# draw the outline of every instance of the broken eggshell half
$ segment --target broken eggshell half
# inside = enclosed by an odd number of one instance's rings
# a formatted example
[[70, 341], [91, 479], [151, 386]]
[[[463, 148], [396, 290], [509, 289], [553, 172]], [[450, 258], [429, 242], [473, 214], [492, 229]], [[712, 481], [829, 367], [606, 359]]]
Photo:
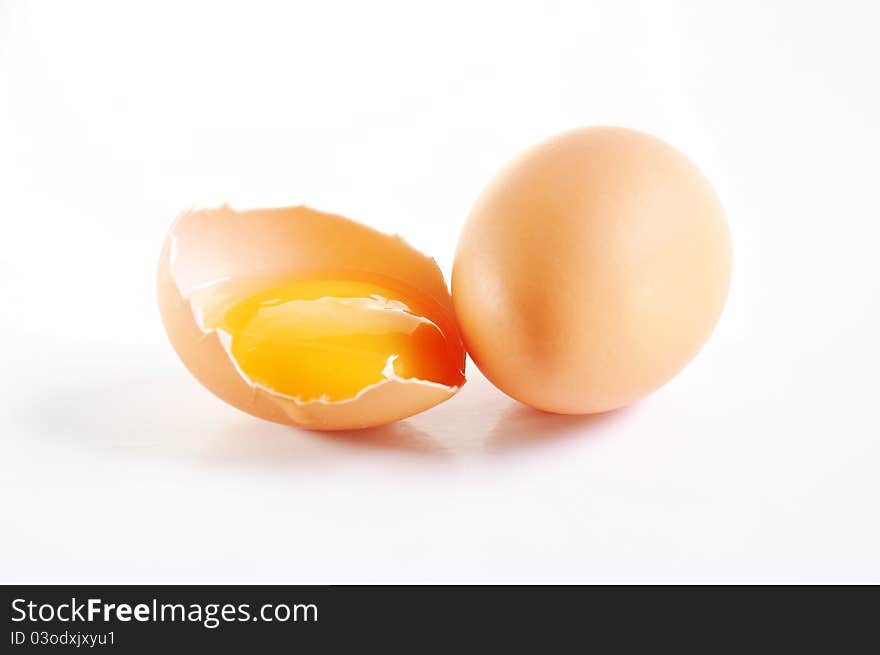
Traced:
[[350, 220], [303, 207], [239, 211], [226, 207], [184, 212], [176, 220], [165, 240], [158, 269], [158, 299], [162, 319], [171, 343], [187, 368], [205, 387], [230, 404], [259, 418], [309, 429], [334, 430], [370, 427], [412, 416], [452, 397], [464, 383], [465, 352], [443, 276], [435, 262], [402, 240]]

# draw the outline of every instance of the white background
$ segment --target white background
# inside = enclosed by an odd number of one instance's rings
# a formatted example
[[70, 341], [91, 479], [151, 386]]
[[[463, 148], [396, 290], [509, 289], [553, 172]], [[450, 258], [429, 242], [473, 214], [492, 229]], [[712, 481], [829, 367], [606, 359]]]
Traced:
[[[186, 3], [0, 2], [0, 359], [0, 582], [880, 581], [878, 369], [880, 365], [880, 89], [880, 11], [876, 2], [418, 2]], [[469, 366], [470, 384], [453, 400], [398, 425], [359, 433], [322, 435], [262, 422], [221, 403], [189, 377], [166, 341], [154, 301], [154, 272], [163, 235], [179, 209], [228, 202], [239, 208], [305, 203], [397, 233], [434, 256], [448, 275], [459, 230], [478, 192], [499, 167], [528, 145], [566, 128], [607, 122], [649, 131], [679, 147], [706, 172], [729, 213], [735, 248], [734, 281], [727, 309], [709, 346], [678, 378], [638, 405], [599, 419], [542, 415], [508, 400]]]

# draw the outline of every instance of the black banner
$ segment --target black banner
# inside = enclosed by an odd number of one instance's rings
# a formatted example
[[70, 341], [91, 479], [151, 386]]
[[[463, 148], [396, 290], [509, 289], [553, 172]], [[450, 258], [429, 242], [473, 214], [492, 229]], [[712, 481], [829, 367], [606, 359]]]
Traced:
[[[334, 652], [356, 645], [372, 650], [388, 647], [413, 652], [440, 645], [470, 651], [475, 639], [484, 644], [531, 644], [540, 652], [556, 652], [602, 644], [627, 651], [646, 645], [694, 645], [712, 653], [719, 646], [758, 647], [788, 647], [805, 637], [813, 647], [825, 642], [835, 652], [874, 624], [877, 607], [875, 588], [871, 590], [872, 601], [849, 605], [833, 598], [842, 594], [839, 588], [817, 597], [814, 590], [742, 587], [723, 590], [707, 587], [520, 587], [400, 586], [394, 587], [196, 586], [0, 586], [6, 630], [0, 641], [0, 652], [98, 650], [130, 653], [219, 648], [247, 652], [271, 652], [301, 649], [305, 652]], [[835, 629], [835, 616], [844, 622], [842, 631]]]

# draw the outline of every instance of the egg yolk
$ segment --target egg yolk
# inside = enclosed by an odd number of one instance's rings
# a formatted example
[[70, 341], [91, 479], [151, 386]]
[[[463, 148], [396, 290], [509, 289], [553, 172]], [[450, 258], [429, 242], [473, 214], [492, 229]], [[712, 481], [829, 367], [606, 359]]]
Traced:
[[228, 348], [240, 371], [252, 382], [272, 392], [307, 402], [318, 400], [334, 402], [353, 398], [366, 388], [390, 377], [434, 382], [448, 386], [457, 386], [464, 380], [447, 339], [439, 326], [421, 315], [420, 308], [433, 301], [373, 280], [322, 278], [295, 281], [269, 287], [235, 302], [222, 311], [212, 326], [228, 335]]

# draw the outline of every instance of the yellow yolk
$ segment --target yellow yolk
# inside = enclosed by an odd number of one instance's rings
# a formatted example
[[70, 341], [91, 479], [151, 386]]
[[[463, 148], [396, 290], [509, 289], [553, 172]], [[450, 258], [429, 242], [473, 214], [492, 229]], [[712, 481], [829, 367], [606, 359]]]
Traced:
[[[250, 381], [271, 391], [304, 402], [319, 400], [334, 402], [353, 398], [364, 389], [391, 377], [434, 382], [448, 386], [460, 385], [464, 378], [449, 355], [450, 346], [440, 327], [420, 314], [418, 308], [429, 301], [373, 280], [327, 278], [295, 281], [265, 288], [217, 311], [207, 327], [217, 329], [229, 336], [228, 348], [239, 369]], [[222, 285], [214, 290], [214, 296], [237, 296]]]

